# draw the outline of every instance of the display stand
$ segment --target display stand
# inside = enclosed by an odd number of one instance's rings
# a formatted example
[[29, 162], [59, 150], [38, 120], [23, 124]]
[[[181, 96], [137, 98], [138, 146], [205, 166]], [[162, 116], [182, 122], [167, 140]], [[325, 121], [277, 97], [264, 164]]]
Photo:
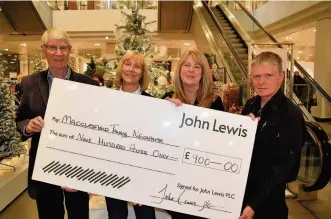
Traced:
[[[14, 158], [8, 162], [3, 160], [0, 164], [0, 192], [1, 196], [0, 201], [0, 212], [14, 200], [24, 191], [25, 191], [27, 187], [28, 171], [28, 156], [23, 155], [19, 158]], [[6, 168], [1, 168], [3, 166]]]
[[4, 164], [0, 162], [0, 167], [1, 165], [4, 166], [13, 168], [14, 171], [16, 171], [16, 168], [14, 166], [6, 164]]

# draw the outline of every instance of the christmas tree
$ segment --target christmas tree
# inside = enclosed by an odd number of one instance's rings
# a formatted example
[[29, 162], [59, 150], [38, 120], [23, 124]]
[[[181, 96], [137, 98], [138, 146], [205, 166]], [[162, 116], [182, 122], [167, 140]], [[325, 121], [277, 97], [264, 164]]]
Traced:
[[139, 14], [139, 9], [133, 6], [131, 15], [123, 12], [121, 13], [126, 17], [126, 21], [124, 25], [116, 25], [118, 30], [124, 31], [124, 36], [120, 37], [116, 44], [115, 50], [118, 60], [125, 54], [130, 50], [135, 50], [141, 53], [145, 58], [147, 62], [150, 75], [150, 83], [147, 92], [153, 96], [159, 98], [165, 95], [173, 92], [173, 87], [168, 82], [167, 78], [169, 78], [169, 71], [164, 68], [161, 63], [155, 63], [153, 60], [154, 53], [150, 35], [149, 36], [145, 34], [149, 32], [146, 28], [146, 26], [156, 21], [146, 22], [145, 23], [146, 17]]
[[25, 153], [26, 150], [20, 140], [20, 136], [16, 129], [15, 117], [16, 112], [15, 114], [14, 96], [10, 94], [9, 88], [7, 84], [5, 83], [4, 78], [4, 74], [5, 66], [4, 61], [0, 58], [0, 162], [4, 159], [8, 159], [19, 155]]
[[42, 57], [40, 56], [38, 56], [33, 62], [34, 66], [32, 70], [31, 74], [34, 74], [40, 72], [44, 70]]
[[75, 57], [70, 56], [69, 59], [69, 63], [68, 64], [71, 69], [76, 72], [78, 72], [78, 69], [76, 59]]
[[146, 35], [149, 31], [145, 27], [149, 24], [153, 23], [156, 21], [145, 22], [146, 17], [139, 14], [139, 10], [133, 6], [132, 10], [132, 14], [130, 15], [122, 11], [121, 13], [126, 16], [126, 21], [124, 25], [116, 25], [118, 30], [121, 30], [128, 34], [120, 38], [116, 44], [115, 51], [119, 59], [129, 50], [134, 50], [138, 51], [146, 57], [149, 58], [153, 56], [153, 52], [151, 50], [152, 43], [151, 42], [151, 37]]
[[90, 77], [93, 77], [95, 72], [96, 72], [96, 64], [93, 58], [92, 57], [90, 63], [87, 63], [87, 68], [85, 72], [83, 73], [86, 75]]

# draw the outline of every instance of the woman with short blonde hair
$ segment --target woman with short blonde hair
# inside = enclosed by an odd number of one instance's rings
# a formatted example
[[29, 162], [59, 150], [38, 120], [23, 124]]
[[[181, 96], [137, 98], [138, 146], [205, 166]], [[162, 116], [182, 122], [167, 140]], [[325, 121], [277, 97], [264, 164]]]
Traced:
[[116, 75], [116, 77], [114, 81], [115, 86], [118, 90], [123, 84], [123, 80], [122, 75], [123, 71], [122, 70], [123, 66], [127, 61], [131, 60], [135, 60], [139, 63], [141, 64], [142, 75], [139, 81], [139, 84], [141, 88], [141, 91], [145, 91], [148, 89], [149, 83], [149, 77], [148, 68], [145, 59], [143, 55], [137, 51], [129, 51], [122, 57], [117, 68]]
[[[117, 68], [116, 76], [115, 81], [115, 87], [121, 91], [126, 92], [133, 93], [146, 96], [151, 96], [145, 92], [149, 84], [149, 80], [148, 69], [143, 55], [136, 51], [128, 51], [121, 59]], [[128, 219], [128, 205], [126, 201], [124, 201], [108, 197], [106, 197], [106, 202], [108, 213], [108, 219]], [[155, 219], [155, 211], [153, 207], [148, 206], [144, 206], [134, 205], [134, 209], [135, 213], [137, 219]]]

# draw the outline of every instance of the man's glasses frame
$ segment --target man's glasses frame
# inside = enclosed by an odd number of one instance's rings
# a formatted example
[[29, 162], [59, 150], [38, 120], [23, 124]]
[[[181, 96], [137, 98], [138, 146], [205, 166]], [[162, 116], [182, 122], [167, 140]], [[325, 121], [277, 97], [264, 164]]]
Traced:
[[50, 51], [55, 53], [56, 52], [59, 50], [63, 53], [67, 53], [71, 50], [71, 46], [62, 46], [48, 45], [44, 44], [43, 46], [49, 50]]

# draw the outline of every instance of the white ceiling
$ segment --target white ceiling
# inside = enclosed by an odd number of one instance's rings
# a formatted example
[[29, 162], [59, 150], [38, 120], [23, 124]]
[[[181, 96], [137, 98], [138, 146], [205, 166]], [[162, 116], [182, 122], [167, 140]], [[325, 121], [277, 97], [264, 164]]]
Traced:
[[[114, 51], [116, 41], [113, 36], [109, 36], [107, 40], [104, 36], [81, 37], [83, 36], [78, 37], [74, 34], [72, 35], [69, 33], [73, 50], [72, 53], [77, 56], [88, 58], [90, 56], [96, 56], [95, 58], [105, 57], [112, 58], [116, 55]], [[40, 48], [41, 44], [40, 40], [41, 36], [33, 36], [29, 37], [19, 36], [11, 36], [1, 37], [0, 35], [0, 53], [15, 53], [23, 55], [26, 55], [31, 58], [35, 57], [40, 55], [41, 50]], [[179, 48], [181, 49], [189, 47], [194, 47], [196, 46], [191, 34], [178, 34], [175, 33], [171, 34], [152, 34], [152, 41], [153, 45], [162, 45], [168, 48]]]
[[299, 61], [312, 62], [314, 61], [315, 53], [315, 48], [316, 28], [314, 27], [310, 27], [310, 28], [298, 31], [298, 32], [293, 33], [281, 34], [278, 36], [276, 36], [276, 38], [279, 42], [283, 42], [287, 41], [294, 42], [294, 58]]
[[[71, 39], [73, 50], [73, 54], [88, 58], [88, 56], [92, 56], [96, 55], [96, 58], [103, 56], [110, 58], [114, 57], [115, 40], [113, 35], [109, 32], [109, 39], [105, 39], [105, 34], [99, 36], [83, 37], [76, 34], [72, 34]], [[315, 36], [316, 35], [315, 26], [298, 32], [284, 35], [280, 35], [276, 37], [280, 42], [285, 41], [293, 41], [295, 44], [294, 49], [296, 58], [301, 57], [298, 59], [312, 61], [314, 56]], [[32, 36], [28, 37], [18, 36], [11, 36], [1, 37], [0, 35], [0, 53], [7, 53], [4, 49], [8, 49], [8, 53], [27, 54], [30, 58], [40, 55], [40, 36]], [[168, 48], [179, 48], [183, 50], [188, 47], [195, 47], [195, 41], [191, 34], [174, 34], [152, 34], [152, 40], [153, 44], [162, 45]]]
[[310, 28], [306, 29], [294, 33], [283, 35], [277, 36], [277, 40], [282, 41], [293, 41], [295, 44], [295, 46], [315, 46], [315, 40], [316, 32], [313, 30], [316, 30], [315, 26]]

